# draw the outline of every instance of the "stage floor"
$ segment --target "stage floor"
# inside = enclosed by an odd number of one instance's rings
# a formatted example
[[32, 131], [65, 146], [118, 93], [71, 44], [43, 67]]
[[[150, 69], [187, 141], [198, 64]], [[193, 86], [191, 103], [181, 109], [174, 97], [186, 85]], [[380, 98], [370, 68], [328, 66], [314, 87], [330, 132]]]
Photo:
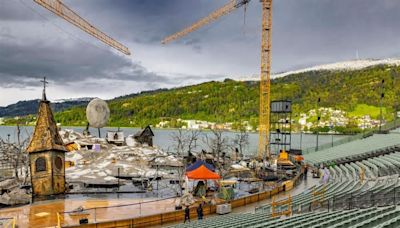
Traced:
[[[0, 210], [0, 218], [14, 217], [16, 218], [18, 227], [55, 227], [57, 224], [57, 212], [71, 211], [81, 206], [85, 208], [90, 208], [107, 207], [120, 205], [133, 204], [143, 202], [157, 200], [153, 198], [135, 199], [122, 198], [118, 199], [74, 199], [56, 200], [39, 202], [29, 205], [12, 208], [8, 208]], [[79, 218], [83, 216], [88, 218], [92, 223], [95, 218], [97, 222], [109, 220], [129, 218], [161, 213], [174, 210], [175, 204], [174, 199], [167, 199], [158, 201], [144, 203], [140, 205], [125, 206], [100, 209], [96, 209], [96, 214], [94, 210], [90, 210], [84, 215], [78, 215], [64, 214], [62, 224], [69, 225], [78, 224]]]

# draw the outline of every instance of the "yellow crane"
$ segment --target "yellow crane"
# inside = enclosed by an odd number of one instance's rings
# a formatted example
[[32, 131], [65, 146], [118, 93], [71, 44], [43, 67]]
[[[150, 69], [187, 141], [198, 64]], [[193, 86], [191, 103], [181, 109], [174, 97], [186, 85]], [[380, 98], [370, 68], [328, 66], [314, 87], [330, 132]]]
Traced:
[[[272, 17], [272, 0], [260, 0], [262, 7], [262, 26], [261, 56], [260, 88], [259, 126], [259, 135], [258, 156], [259, 160], [271, 158], [269, 147], [269, 136], [270, 114], [270, 80], [271, 58], [271, 39]], [[249, 3], [251, 0], [229, 0], [231, 1], [213, 12], [206, 17], [196, 22], [190, 26], [176, 33], [169, 36], [162, 40], [162, 44], [166, 44], [182, 37], [200, 28], [205, 25], [210, 23]]]
[[64, 19], [82, 30], [108, 45], [123, 53], [127, 55], [131, 54], [128, 48], [104, 33], [92, 25], [73, 11], [60, 0], [35, 0], [33, 1], [52, 12], [58, 16]]

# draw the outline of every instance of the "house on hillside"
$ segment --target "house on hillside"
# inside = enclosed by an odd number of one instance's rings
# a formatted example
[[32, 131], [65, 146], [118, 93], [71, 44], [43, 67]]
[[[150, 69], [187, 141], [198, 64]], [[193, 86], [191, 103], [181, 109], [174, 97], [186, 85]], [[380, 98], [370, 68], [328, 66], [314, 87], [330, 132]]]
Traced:
[[148, 126], [142, 130], [138, 132], [134, 135], [134, 139], [139, 143], [143, 145], [143, 144], [147, 144], [147, 145], [152, 147], [153, 145], [153, 140], [154, 134], [150, 126]]

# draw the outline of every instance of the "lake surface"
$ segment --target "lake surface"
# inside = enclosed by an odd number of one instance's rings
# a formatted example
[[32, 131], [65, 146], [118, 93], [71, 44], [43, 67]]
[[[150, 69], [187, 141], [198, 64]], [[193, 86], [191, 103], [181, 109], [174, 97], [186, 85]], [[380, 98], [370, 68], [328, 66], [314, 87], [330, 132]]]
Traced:
[[[178, 130], [170, 129], [153, 129], [155, 136], [153, 140], [155, 145], [165, 151], [170, 152], [174, 152], [174, 142], [172, 139], [172, 134]], [[316, 135], [310, 134], [302, 134], [296, 133], [292, 135], [292, 149], [305, 149], [316, 146]], [[0, 126], [0, 138], [6, 140], [10, 139], [11, 142], [16, 141], [17, 134], [16, 127], [10, 126]], [[258, 133], [249, 133], [249, 145], [245, 149], [245, 154], [256, 154], [258, 146]], [[349, 136], [337, 135], [319, 135], [318, 144], [320, 146], [324, 144], [330, 144], [335, 141], [342, 139]], [[211, 138], [212, 132], [208, 131], [203, 131], [198, 141], [197, 139], [195, 151], [199, 151], [202, 149], [209, 150], [203, 138], [206, 134]], [[28, 126], [24, 127], [21, 127], [21, 134], [22, 138], [27, 138], [32, 134], [33, 128], [32, 126]], [[232, 132], [224, 132], [223, 134], [229, 143], [232, 143], [238, 133]], [[126, 135], [134, 134], [140, 130], [139, 128], [120, 128]], [[72, 129], [75, 131], [80, 132], [84, 131], [84, 127], [62, 127], [62, 129]], [[118, 128], [103, 128], [101, 131], [101, 136], [104, 137], [107, 131], [114, 131]], [[98, 135], [98, 129], [90, 128], [91, 135]]]

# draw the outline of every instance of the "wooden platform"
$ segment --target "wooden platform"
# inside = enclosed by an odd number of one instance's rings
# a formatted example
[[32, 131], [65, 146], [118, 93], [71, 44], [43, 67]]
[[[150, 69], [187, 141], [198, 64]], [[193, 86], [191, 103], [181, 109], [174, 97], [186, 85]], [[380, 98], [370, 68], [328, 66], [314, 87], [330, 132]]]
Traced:
[[[131, 204], [155, 200], [154, 198], [138, 199], [122, 199], [87, 200], [71, 199], [40, 202], [29, 205], [19, 207], [0, 210], [0, 218], [16, 217], [18, 227], [55, 227], [57, 224], [57, 212], [71, 211], [81, 206], [85, 208], [107, 207], [111, 206]], [[156, 213], [162, 213], [168, 210], [173, 210], [174, 204], [173, 199], [166, 200], [143, 204], [142, 206], [116, 207], [117, 208], [98, 209], [96, 212], [96, 221], [104, 221], [111, 220], [117, 217], [122, 219], [134, 217], [142, 215], [148, 215]], [[69, 216], [65, 216], [65, 225], [78, 224], [79, 216], [67, 215]], [[88, 218], [91, 220], [94, 219], [94, 210], [90, 210]]]

